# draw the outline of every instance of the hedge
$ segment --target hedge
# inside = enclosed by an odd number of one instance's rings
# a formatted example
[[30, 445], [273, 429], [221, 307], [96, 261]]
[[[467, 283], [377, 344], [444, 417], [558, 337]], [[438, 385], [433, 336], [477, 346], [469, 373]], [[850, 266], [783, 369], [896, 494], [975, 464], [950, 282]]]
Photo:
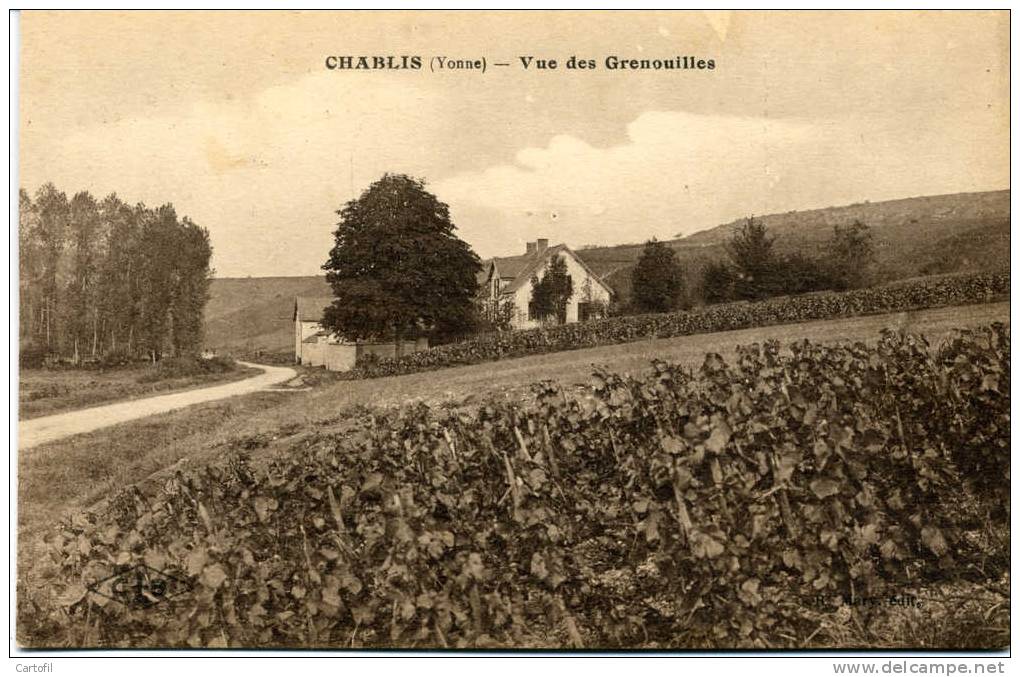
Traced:
[[970, 274], [924, 278], [896, 283], [881, 287], [776, 298], [758, 302], [739, 302], [707, 306], [693, 311], [617, 317], [529, 330], [488, 334], [394, 359], [383, 359], [371, 364], [363, 364], [343, 376], [354, 379], [397, 375], [545, 353], [594, 347], [657, 338], [668, 338], [763, 326], [965, 304], [986, 302], [1009, 294], [1010, 274]]

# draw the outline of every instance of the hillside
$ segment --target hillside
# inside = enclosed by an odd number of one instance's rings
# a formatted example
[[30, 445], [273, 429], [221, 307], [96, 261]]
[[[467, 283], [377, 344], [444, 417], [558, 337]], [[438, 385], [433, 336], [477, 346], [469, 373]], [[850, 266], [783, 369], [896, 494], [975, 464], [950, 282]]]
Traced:
[[205, 327], [205, 346], [219, 350], [245, 350], [260, 349], [272, 351], [293, 349], [293, 306], [295, 296], [322, 296], [331, 294], [324, 277], [306, 276], [301, 277], [231, 278], [213, 279], [210, 289], [210, 298], [206, 308]]
[[[992, 271], [1009, 267], [1010, 207], [1008, 190], [920, 197], [758, 216], [777, 237], [777, 248], [784, 252], [795, 250], [814, 252], [829, 238], [835, 225], [861, 220], [873, 229], [880, 272], [886, 280], [942, 273]], [[206, 345], [218, 349], [247, 350], [257, 348], [273, 351], [291, 349], [293, 297], [329, 295], [330, 291], [323, 277], [303, 277], [229, 278], [213, 280], [206, 312]], [[725, 257], [724, 244], [740, 220], [666, 242], [675, 250], [692, 287], [706, 263]], [[587, 264], [613, 287], [622, 302], [630, 297], [630, 273], [643, 248], [642, 243], [609, 247], [593, 247], [577, 251]]]
[[[994, 191], [908, 198], [874, 203], [867, 202], [844, 206], [767, 215], [759, 217], [780, 240], [791, 238], [807, 243], [822, 243], [830, 237], [834, 226], [852, 223], [855, 219], [868, 224], [882, 241], [895, 244], [929, 242], [1001, 219], [1008, 220], [1010, 212], [1010, 191]], [[738, 220], [690, 235], [680, 241], [689, 244], [712, 244], [725, 242], [733, 230], [741, 225], [745, 219]]]
[[1010, 265], [1010, 239], [1009, 218], [997, 219], [990, 224], [970, 229], [960, 233], [951, 234], [933, 242], [917, 244], [910, 252], [910, 258], [918, 262], [918, 271], [923, 274], [938, 274], [950, 272], [975, 272], [981, 270], [1008, 269]]
[[[835, 225], [846, 225], [858, 220], [870, 226], [875, 239], [877, 262], [883, 278], [889, 280], [928, 274], [993, 270], [1009, 266], [1010, 191], [993, 191], [921, 197], [757, 216], [776, 238], [776, 247], [781, 252], [799, 251], [814, 254], [831, 236]], [[701, 268], [709, 261], [726, 257], [724, 247], [734, 230], [744, 223], [744, 218], [667, 242], [676, 252], [690, 282], [699, 279]], [[630, 294], [630, 272], [642, 249], [641, 244], [583, 249], [579, 253], [597, 273], [604, 276], [624, 301]]]

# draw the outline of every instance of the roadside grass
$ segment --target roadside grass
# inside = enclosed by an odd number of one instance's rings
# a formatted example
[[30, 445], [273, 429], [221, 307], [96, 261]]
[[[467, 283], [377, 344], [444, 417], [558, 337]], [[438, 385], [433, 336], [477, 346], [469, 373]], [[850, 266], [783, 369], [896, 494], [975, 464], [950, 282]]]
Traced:
[[229, 371], [162, 378], [150, 365], [140, 365], [102, 370], [94, 369], [21, 369], [19, 373], [19, 421], [118, 401], [131, 400], [174, 391], [182, 391], [209, 385], [239, 380], [259, 372], [239, 364]]
[[259, 392], [252, 395], [205, 404], [111, 427], [51, 443], [20, 452], [18, 460], [18, 526], [22, 533], [33, 531], [38, 526], [58, 519], [67, 510], [86, 507], [96, 500], [115, 492], [220, 440], [219, 431], [238, 432], [228, 424], [237, 419], [246, 420], [292, 396], [282, 392]]

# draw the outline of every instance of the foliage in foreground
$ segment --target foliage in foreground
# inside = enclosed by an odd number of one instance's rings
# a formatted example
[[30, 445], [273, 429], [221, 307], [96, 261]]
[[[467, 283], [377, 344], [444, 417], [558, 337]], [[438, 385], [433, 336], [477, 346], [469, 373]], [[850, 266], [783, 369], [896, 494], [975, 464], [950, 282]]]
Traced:
[[983, 302], [1009, 293], [1010, 274], [971, 274], [913, 280], [877, 288], [777, 298], [753, 303], [741, 302], [710, 306], [690, 311], [607, 318], [586, 322], [513, 332], [483, 335], [458, 343], [446, 345], [394, 359], [383, 359], [345, 373], [346, 378], [367, 378], [403, 374], [545, 353], [587, 348], [655, 338], [666, 338], [797, 322], [971, 303]]
[[[533, 402], [489, 400], [474, 408], [370, 410], [346, 431], [305, 436], [287, 455], [257, 469], [242, 452], [219, 464], [173, 474], [155, 497], [125, 490], [100, 512], [77, 517], [54, 531], [41, 569], [47, 585], [18, 595], [21, 638], [32, 645], [274, 647], [790, 647], [811, 643], [843, 595], [888, 597], [948, 583], [984, 585], [1008, 572], [1008, 541], [993, 538], [1008, 527], [1010, 341], [1008, 328], [998, 325], [962, 332], [936, 352], [920, 337], [886, 332], [876, 346], [796, 343], [784, 354], [775, 343], [743, 348], [732, 366], [711, 353], [697, 372], [661, 362], [642, 380], [598, 372], [591, 387], [576, 394], [538, 383]], [[149, 608], [132, 608], [85, 591], [90, 583], [141, 563], [187, 581], [193, 589]], [[843, 606], [838, 612], [868, 624], [870, 610]]]

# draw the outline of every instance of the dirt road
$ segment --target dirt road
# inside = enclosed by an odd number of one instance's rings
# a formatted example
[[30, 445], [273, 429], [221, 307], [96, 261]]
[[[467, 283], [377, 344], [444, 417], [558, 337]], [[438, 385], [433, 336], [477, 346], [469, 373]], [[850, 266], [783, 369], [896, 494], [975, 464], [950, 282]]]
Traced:
[[263, 370], [263, 373], [250, 378], [221, 385], [117, 403], [21, 421], [19, 425], [18, 446], [19, 450], [136, 419], [171, 411], [192, 405], [255, 392], [286, 381], [296, 377], [296, 371], [288, 367], [270, 366], [239, 362], [243, 365]]

